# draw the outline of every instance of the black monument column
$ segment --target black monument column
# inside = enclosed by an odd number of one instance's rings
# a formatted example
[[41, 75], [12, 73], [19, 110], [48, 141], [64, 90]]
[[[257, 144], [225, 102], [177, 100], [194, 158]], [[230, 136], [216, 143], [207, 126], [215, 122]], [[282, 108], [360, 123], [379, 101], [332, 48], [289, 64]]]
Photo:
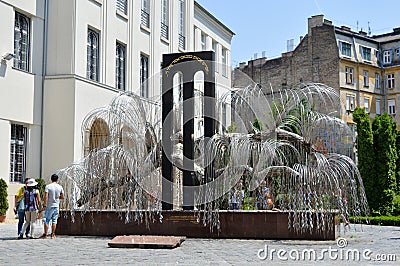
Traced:
[[[205, 52], [183, 53], [163, 55], [163, 62], [162, 66], [163, 70], [162, 120], [163, 121], [162, 130], [163, 151], [162, 156], [162, 170], [163, 180], [162, 184], [163, 208], [165, 210], [172, 209], [173, 192], [172, 188], [173, 180], [173, 166], [170, 158], [173, 150], [171, 138], [173, 131], [173, 78], [176, 73], [181, 72], [183, 76], [183, 159], [183, 210], [194, 210], [194, 199], [193, 190], [189, 188], [195, 185], [194, 162], [194, 84], [194, 76], [196, 72], [201, 71], [204, 73], [204, 105], [204, 130], [206, 138], [211, 138], [215, 133], [215, 124], [214, 120], [215, 110], [215, 81], [214, 52], [207, 51]], [[210, 180], [210, 174], [212, 171], [212, 164], [206, 168], [206, 180]]]

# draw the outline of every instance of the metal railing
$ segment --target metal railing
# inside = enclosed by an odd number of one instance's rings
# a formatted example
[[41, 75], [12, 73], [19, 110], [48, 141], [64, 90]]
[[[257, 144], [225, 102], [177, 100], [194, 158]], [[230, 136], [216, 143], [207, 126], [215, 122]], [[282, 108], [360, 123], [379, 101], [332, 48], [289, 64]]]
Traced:
[[166, 39], [170, 38], [169, 37], [169, 29], [168, 25], [167, 25], [162, 22], [161, 23], [161, 36], [165, 38]]
[[185, 49], [185, 36], [184, 36], [181, 34], [179, 34], [179, 48]]
[[142, 25], [147, 27], [148, 29], [150, 26], [150, 17], [149, 13], [142, 9], [141, 12], [141, 23]]

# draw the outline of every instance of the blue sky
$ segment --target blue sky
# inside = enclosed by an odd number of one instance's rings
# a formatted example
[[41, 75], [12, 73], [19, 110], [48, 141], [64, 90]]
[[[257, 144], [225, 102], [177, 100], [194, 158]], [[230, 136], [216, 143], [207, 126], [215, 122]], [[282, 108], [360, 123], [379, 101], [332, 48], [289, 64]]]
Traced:
[[254, 54], [258, 53], [259, 58], [264, 50], [268, 59], [280, 56], [282, 52], [286, 51], [287, 40], [293, 39], [296, 46], [299, 42], [299, 36], [307, 34], [307, 18], [313, 15], [324, 14], [326, 19], [331, 20], [335, 26], [347, 25], [356, 32], [358, 20], [358, 30], [368, 31], [368, 21], [371, 29], [372, 35], [390, 32], [395, 28], [400, 26], [400, 6], [398, 0], [363, 1], [357, 0], [288, 0], [284, 1], [264, 0], [197, 0], [198, 3], [204, 7], [228, 27], [236, 34], [232, 41], [232, 66], [237, 66], [239, 62], [244, 62], [254, 58]]

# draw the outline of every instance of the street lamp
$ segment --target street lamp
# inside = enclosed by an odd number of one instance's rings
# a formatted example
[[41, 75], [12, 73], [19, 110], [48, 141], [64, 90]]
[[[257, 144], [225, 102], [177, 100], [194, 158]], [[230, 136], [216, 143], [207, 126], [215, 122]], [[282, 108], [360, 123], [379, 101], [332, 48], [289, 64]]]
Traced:
[[6, 53], [6, 54], [2, 56], [2, 60], [7, 60], [8, 61], [15, 57], [15, 55], [11, 53]]

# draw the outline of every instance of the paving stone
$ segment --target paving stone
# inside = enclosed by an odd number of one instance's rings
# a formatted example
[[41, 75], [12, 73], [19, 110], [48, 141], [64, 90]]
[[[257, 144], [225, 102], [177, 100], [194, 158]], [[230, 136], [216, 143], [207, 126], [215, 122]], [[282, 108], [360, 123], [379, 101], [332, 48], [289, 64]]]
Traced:
[[[322, 263], [322, 265], [336, 265], [340, 263], [344, 265], [398, 265], [400, 260], [400, 227], [355, 226], [341, 235], [347, 240], [347, 246], [341, 249], [337, 245], [336, 241], [297, 241], [213, 239], [198, 239], [188, 238], [176, 249], [123, 249], [109, 248], [108, 244], [112, 238], [108, 237], [60, 236], [55, 239], [29, 239], [17, 240], [17, 224], [0, 224], [0, 265], [90, 265], [94, 264], [103, 265], [225, 265], [298, 265]], [[318, 255], [325, 249], [340, 250], [357, 250], [361, 252], [365, 250], [371, 250], [373, 256], [392, 254], [396, 255], [396, 261], [383, 261], [360, 259], [361, 260], [331, 259], [326, 253], [324, 260], [295, 260], [288, 258], [284, 260], [279, 260], [277, 254], [278, 250], [290, 251], [296, 249], [299, 253], [312, 248]], [[266, 244], [269, 251], [275, 250], [273, 260], [269, 257], [264, 260], [257, 256], [260, 249], [265, 249]], [[38, 225], [36, 234], [41, 236], [43, 229]]]

